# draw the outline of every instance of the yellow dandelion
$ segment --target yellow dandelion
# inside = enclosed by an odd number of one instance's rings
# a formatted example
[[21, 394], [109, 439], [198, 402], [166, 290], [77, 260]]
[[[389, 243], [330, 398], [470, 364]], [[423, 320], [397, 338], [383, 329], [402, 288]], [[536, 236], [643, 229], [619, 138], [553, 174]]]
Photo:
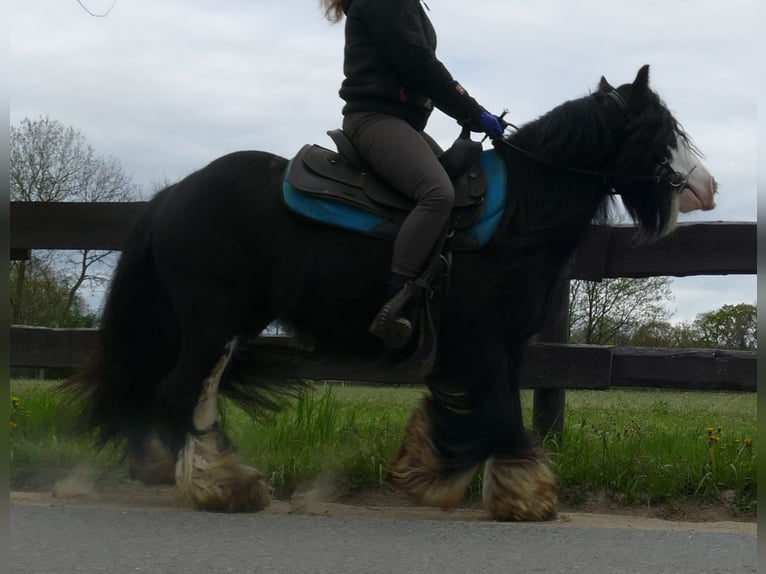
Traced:
[[717, 429], [717, 433], [720, 435], [721, 434], [723, 429], [719, 426]]
[[746, 438], [745, 441], [745, 446], [748, 447], [752, 447], [752, 439], [750, 438]]
[[17, 427], [17, 423], [14, 421], [9, 421], [10, 427], [11, 428], [15, 428]]
[[737, 438], [737, 439], [734, 440], [734, 443], [737, 445], [741, 444], [741, 440]]
[[714, 428], [712, 426], [708, 426], [706, 429], [708, 435], [712, 435]]
[[14, 408], [18, 408], [20, 401], [19, 397], [14, 396], [14, 397], [11, 398], [12, 406]]

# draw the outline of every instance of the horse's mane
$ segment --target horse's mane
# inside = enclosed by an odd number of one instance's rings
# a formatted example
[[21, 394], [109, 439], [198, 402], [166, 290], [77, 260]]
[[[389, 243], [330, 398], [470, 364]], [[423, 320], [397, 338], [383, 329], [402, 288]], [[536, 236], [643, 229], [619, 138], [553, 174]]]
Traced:
[[495, 142], [495, 149], [504, 158], [509, 170], [510, 186], [509, 193], [515, 197], [515, 208], [506, 220], [497, 238], [502, 242], [511, 242], [523, 249], [534, 250], [539, 241], [549, 241], [561, 228], [584, 229], [592, 221], [603, 223], [609, 218], [611, 198], [603, 192], [601, 182], [591, 176], [574, 173], [555, 166], [564, 166], [576, 169], [594, 169], [608, 161], [614, 149], [612, 135], [606, 118], [594, 98], [588, 96], [563, 103], [539, 118], [522, 126], [502, 142]]
[[[520, 170], [519, 187], [529, 203], [535, 204], [535, 212], [524, 215], [538, 220], [533, 225], [538, 235], [558, 226], [585, 217], [596, 223], [605, 223], [609, 220], [613, 205], [611, 191], [621, 195], [626, 212], [638, 226], [640, 239], [654, 239], [665, 230], [673, 216], [673, 192], [665, 185], [658, 185], [645, 177], [653, 174], [659, 161], [670, 153], [670, 144], [679, 139], [694, 149], [685, 133], [656, 93], [647, 90], [639, 109], [632, 111], [627, 124], [620, 131], [611, 127], [600, 100], [606, 95], [601, 92], [563, 103], [539, 118], [524, 125], [502, 143], [496, 144], [496, 149], [503, 155], [511, 170]], [[609, 178], [575, 173], [571, 170], [588, 170], [609, 173]], [[535, 177], [524, 178], [523, 172], [535, 169]], [[543, 212], [546, 220], [540, 219]]]
[[[589, 96], [563, 103], [539, 118], [522, 126], [517, 132], [508, 137], [508, 141], [548, 162], [575, 168], [584, 168], [595, 161], [602, 159], [602, 155], [607, 152], [611, 141], [611, 135], [606, 119], [595, 99]], [[595, 155], [594, 150], [600, 152]]]

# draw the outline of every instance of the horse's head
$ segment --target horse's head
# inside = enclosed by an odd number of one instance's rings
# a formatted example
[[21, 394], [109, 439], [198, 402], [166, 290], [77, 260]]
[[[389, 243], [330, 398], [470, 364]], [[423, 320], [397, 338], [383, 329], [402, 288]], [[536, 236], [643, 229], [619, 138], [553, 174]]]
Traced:
[[617, 176], [615, 189], [622, 197], [626, 209], [647, 237], [660, 237], [675, 229], [677, 213], [697, 210], [710, 210], [715, 207], [714, 196], [717, 191], [717, 183], [701, 160], [700, 155], [663, 102], [649, 87], [649, 66], [643, 66], [632, 83], [613, 88], [602, 76], [596, 96], [608, 112], [624, 125], [619, 128], [623, 133], [622, 144], [614, 165]]

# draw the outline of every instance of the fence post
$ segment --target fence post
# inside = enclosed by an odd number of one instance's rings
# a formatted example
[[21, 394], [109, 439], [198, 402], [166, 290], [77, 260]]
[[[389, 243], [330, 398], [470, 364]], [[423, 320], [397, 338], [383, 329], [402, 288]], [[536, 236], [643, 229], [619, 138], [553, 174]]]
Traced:
[[[534, 393], [533, 410], [533, 428], [542, 438], [550, 433], [563, 434], [564, 427], [566, 390], [562, 389], [536, 389]], [[558, 279], [553, 289], [551, 311], [537, 337], [538, 342], [567, 343], [569, 336], [569, 279]]]

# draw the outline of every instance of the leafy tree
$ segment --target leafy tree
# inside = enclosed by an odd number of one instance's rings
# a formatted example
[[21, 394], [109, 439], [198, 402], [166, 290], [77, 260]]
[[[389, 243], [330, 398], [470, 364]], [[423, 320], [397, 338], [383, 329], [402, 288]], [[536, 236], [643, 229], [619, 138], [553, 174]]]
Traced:
[[757, 310], [755, 305], [741, 303], [736, 305], [725, 305], [716, 310], [698, 315], [694, 321], [672, 324], [665, 321], [657, 321], [641, 324], [634, 329], [624, 344], [632, 346], [642, 346], [688, 348], [713, 348], [739, 350], [755, 350], [757, 346]]
[[640, 325], [632, 332], [624, 344], [629, 346], [689, 348], [699, 347], [699, 333], [692, 323], [684, 322], [673, 324], [666, 321], [652, 321]]
[[623, 344], [640, 326], [649, 324], [660, 325], [669, 315], [664, 303], [674, 299], [670, 290], [671, 279], [664, 277], [651, 277], [638, 279], [623, 278], [607, 279], [601, 282], [581, 281], [572, 281], [570, 287], [569, 320], [570, 339], [574, 342], [590, 344]]
[[47, 326], [59, 328], [72, 327], [92, 327], [96, 321], [96, 316], [88, 308], [83, 298], [78, 295], [70, 299], [66, 277], [58, 270], [47, 265], [44, 261], [34, 257], [25, 263], [26, 270], [23, 287], [18, 284], [20, 274], [11, 274], [10, 290], [11, 322], [17, 324]]
[[694, 326], [698, 333], [698, 346], [705, 347], [738, 350], [757, 350], [757, 310], [755, 305], [741, 303], [734, 305], [724, 305], [716, 310], [698, 315], [694, 322]]
[[[94, 202], [99, 201], [126, 201], [140, 196], [139, 190], [124, 172], [117, 160], [98, 155], [78, 130], [43, 116], [35, 120], [23, 119], [18, 126], [10, 126], [10, 196], [12, 201], [34, 201], [43, 202], [66, 201]], [[27, 306], [35, 307], [41, 303], [34, 298], [42, 296], [38, 283], [42, 275], [49, 278], [55, 275], [57, 289], [47, 291], [46, 297], [52, 297], [54, 292], [61, 298], [61, 304], [53, 306], [60, 309], [64, 317], [77, 312], [77, 306], [83, 302], [77, 293], [84, 285], [93, 289], [108, 281], [114, 259], [111, 252], [88, 250], [72, 251], [36, 251], [32, 262], [21, 261], [11, 264], [11, 282], [14, 287], [14, 320], [36, 315]]]

